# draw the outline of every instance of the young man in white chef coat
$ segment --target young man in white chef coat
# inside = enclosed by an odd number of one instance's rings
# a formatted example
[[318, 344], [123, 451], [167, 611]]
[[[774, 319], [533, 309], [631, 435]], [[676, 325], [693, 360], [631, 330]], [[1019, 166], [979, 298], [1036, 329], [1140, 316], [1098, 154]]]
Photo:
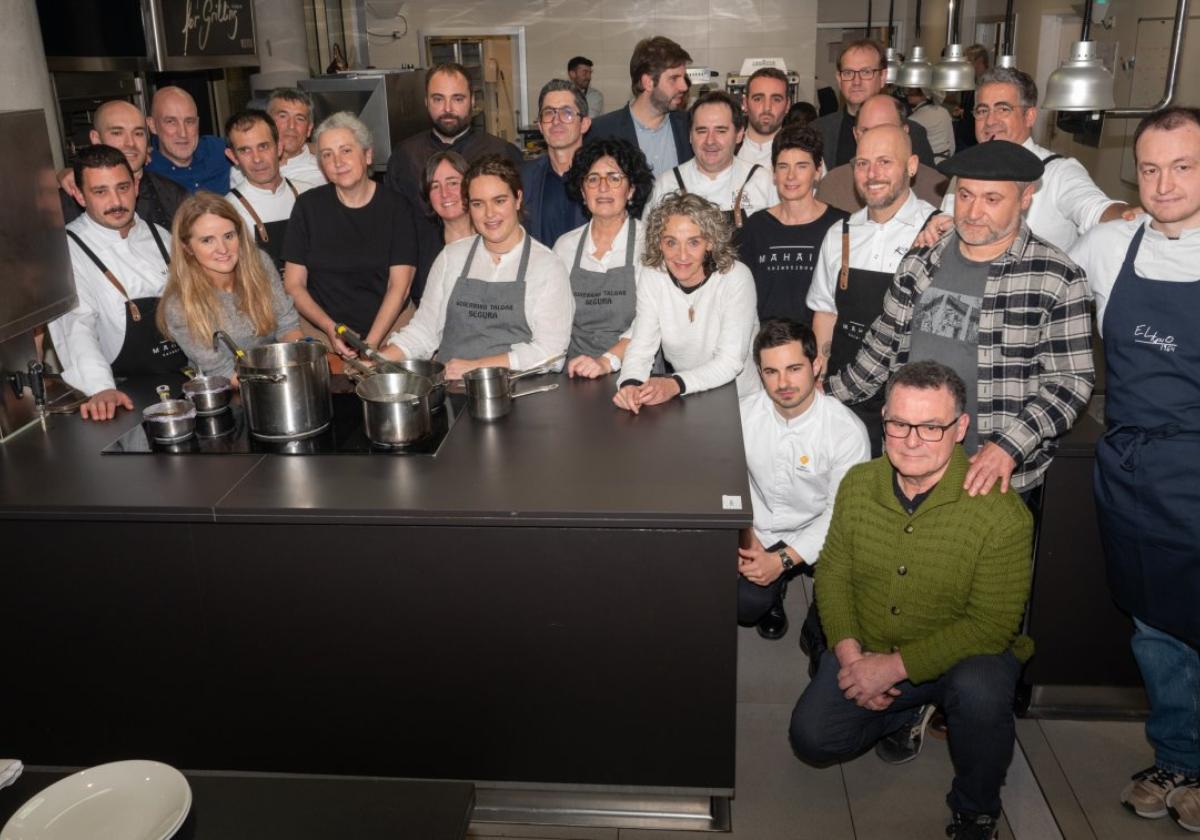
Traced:
[[811, 328], [789, 319], [771, 319], [763, 324], [753, 342], [753, 355], [764, 389], [740, 398], [740, 408], [754, 519], [753, 527], [744, 534], [738, 560], [738, 621], [745, 625], [755, 625], [763, 638], [778, 639], [786, 633], [788, 622], [782, 603], [787, 581], [795, 568], [816, 563], [828, 529], [840, 480], [853, 465], [870, 459], [870, 444], [865, 426], [850, 409], [815, 389], [823, 363]]
[[187, 364], [175, 342], [164, 339], [155, 326], [155, 312], [168, 275], [170, 233], [139, 218], [134, 211], [138, 187], [126, 156], [112, 146], [94, 145], [81, 149], [74, 164], [75, 180], [83, 195], [85, 213], [66, 226], [78, 305], [48, 325], [66, 383], [90, 396], [79, 412], [84, 419], [110, 420], [120, 407], [133, 409], [131, 398], [116, 388], [116, 376], [166, 374]]

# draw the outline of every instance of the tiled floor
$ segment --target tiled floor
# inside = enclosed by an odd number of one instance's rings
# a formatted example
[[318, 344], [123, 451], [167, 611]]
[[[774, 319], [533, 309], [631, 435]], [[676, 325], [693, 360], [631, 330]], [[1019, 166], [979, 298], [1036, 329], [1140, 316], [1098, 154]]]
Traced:
[[[738, 705], [737, 794], [732, 806], [733, 832], [722, 836], [737, 840], [871, 840], [875, 838], [942, 838], [948, 814], [943, 799], [953, 774], [945, 742], [930, 738], [918, 760], [899, 768], [885, 765], [870, 752], [850, 763], [820, 771], [794, 759], [785, 736], [793, 703], [807, 682], [806, 659], [796, 645], [796, 628], [805, 613], [811, 584], [800, 578], [806, 586], [793, 583], [786, 600], [793, 625], [783, 640], [767, 643], [751, 629], [740, 629]], [[1189, 836], [1169, 820], [1149, 822], [1127, 813], [1117, 803], [1117, 796], [1130, 775], [1153, 761], [1137, 723], [1019, 720], [1018, 725], [1019, 751], [1009, 772], [1001, 837], [1007, 840], [1050, 840], [1054, 838], [1108, 840]], [[475, 840], [500, 837], [516, 840], [693, 840], [704, 835], [689, 832], [475, 824], [468, 835]]]

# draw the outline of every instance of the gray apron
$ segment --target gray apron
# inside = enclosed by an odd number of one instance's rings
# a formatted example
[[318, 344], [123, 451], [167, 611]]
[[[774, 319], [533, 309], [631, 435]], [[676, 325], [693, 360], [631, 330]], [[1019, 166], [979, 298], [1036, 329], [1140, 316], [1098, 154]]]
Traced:
[[636, 293], [634, 256], [636, 235], [636, 222], [629, 217], [624, 266], [605, 272], [598, 272], [582, 268], [581, 261], [585, 246], [590, 240], [590, 223], [583, 231], [569, 275], [573, 295], [575, 299], [575, 311], [568, 353], [569, 359], [581, 355], [597, 357], [608, 351], [629, 327], [633, 320], [636, 306]]
[[489, 282], [467, 276], [481, 239], [477, 234], [448, 300], [442, 339], [437, 355], [443, 362], [453, 359], [477, 359], [496, 354], [509, 352], [514, 344], [531, 342], [532, 333], [525, 316], [526, 276], [532, 238], [526, 231], [516, 279], [510, 282]]

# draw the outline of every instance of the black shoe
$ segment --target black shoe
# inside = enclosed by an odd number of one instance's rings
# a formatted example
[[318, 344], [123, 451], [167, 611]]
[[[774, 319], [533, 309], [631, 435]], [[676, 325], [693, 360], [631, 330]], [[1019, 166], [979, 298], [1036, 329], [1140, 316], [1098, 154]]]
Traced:
[[757, 625], [757, 633], [766, 640], [778, 640], [786, 634], [789, 625], [782, 601], [777, 601], [760, 620]]
[[895, 765], [906, 763], [915, 759], [919, 754], [923, 745], [926, 728], [936, 706], [930, 704], [915, 709], [910, 721], [906, 723], [899, 729], [880, 740], [875, 747], [876, 755], [884, 762]]
[[993, 840], [998, 837], [998, 818], [987, 815], [976, 815], [954, 812], [952, 823], [946, 827], [946, 836], [955, 840]]

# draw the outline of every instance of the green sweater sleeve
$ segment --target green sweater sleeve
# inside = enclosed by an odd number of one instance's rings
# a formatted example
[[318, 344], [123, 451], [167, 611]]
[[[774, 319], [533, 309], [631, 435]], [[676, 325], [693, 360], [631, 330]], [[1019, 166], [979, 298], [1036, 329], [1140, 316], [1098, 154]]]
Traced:
[[1018, 499], [1019, 507], [1010, 504], [1007, 512], [997, 509], [996, 525], [988, 535], [983, 551], [976, 564], [966, 607], [960, 618], [941, 627], [929, 636], [903, 646], [900, 651], [910, 682], [921, 683], [938, 677], [959, 661], [975, 655], [1000, 654], [1011, 646], [1016, 637], [1031, 585], [1032, 517]]
[[837, 494], [830, 525], [814, 573], [815, 594], [822, 626], [831, 649], [840, 641], [847, 638], [861, 639], [852, 588], [853, 578], [853, 558], [850, 516], [856, 506], [846, 500], [862, 493], [858, 488], [864, 480], [866, 464], [860, 464], [850, 470], [842, 481]]

